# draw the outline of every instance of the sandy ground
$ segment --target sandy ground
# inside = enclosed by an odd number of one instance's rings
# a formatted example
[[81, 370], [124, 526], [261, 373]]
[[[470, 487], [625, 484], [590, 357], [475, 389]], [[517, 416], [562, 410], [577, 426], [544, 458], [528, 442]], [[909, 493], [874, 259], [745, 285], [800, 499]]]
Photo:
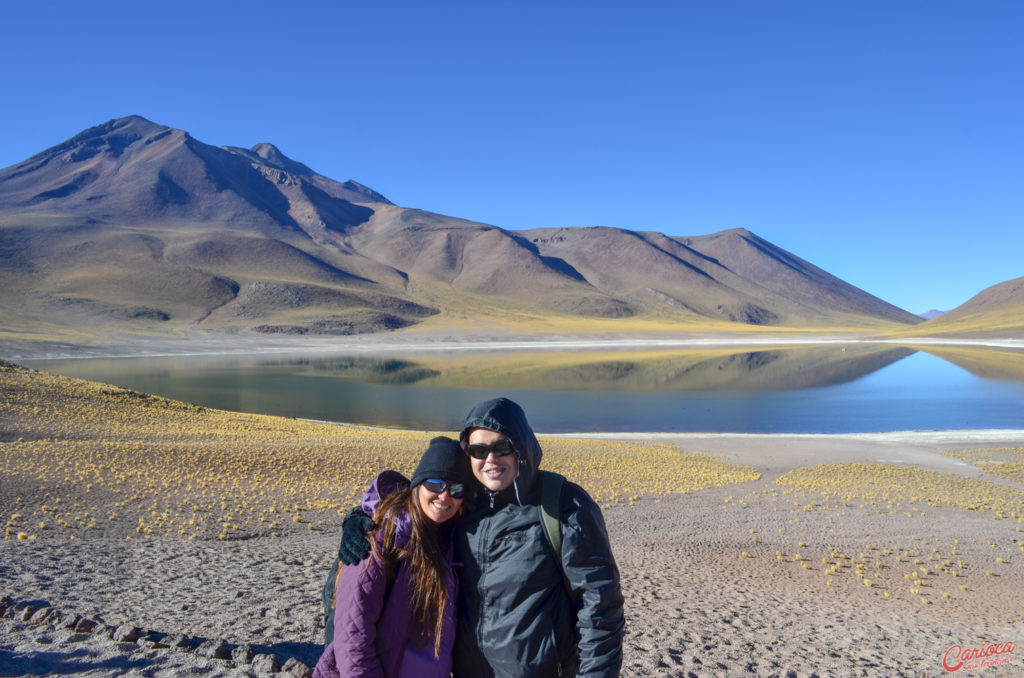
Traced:
[[[921, 503], [825, 500], [787, 492], [773, 481], [791, 469], [824, 462], [911, 465], [978, 478], [987, 476], [978, 468], [935, 451], [987, 447], [1024, 448], [1024, 431], [884, 434], [855, 436], [639, 435], [614, 437], [656, 440], [750, 464], [763, 473], [762, 479], [744, 484], [610, 507], [605, 513], [628, 604], [623, 676], [940, 676], [957, 663], [954, 647], [1014, 649], [960, 667], [953, 675], [1024, 676], [1024, 532], [1016, 519], [996, 519], [992, 512]], [[227, 542], [173, 540], [125, 541], [122, 534], [103, 539], [54, 542], [0, 542], [0, 596], [35, 607], [50, 606], [66, 614], [61, 624], [23, 622], [24, 611], [9, 607], [0, 620], [0, 676], [66, 674], [93, 676], [257, 675], [258, 665], [163, 647], [182, 633], [196, 640], [224, 640], [229, 651], [247, 643], [260, 655], [315, 664], [322, 637], [320, 590], [336, 546], [336, 537], [296, 536]], [[94, 631], [126, 624], [155, 634], [136, 642], [118, 642]], [[75, 613], [104, 623], [92, 632], [64, 628]]]

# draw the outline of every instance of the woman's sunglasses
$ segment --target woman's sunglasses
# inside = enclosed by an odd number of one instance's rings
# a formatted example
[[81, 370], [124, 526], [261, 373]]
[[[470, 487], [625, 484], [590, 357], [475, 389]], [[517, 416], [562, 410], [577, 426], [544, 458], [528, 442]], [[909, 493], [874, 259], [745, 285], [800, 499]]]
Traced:
[[510, 439], [506, 438], [491, 444], [469, 444], [464, 448], [468, 454], [475, 459], [483, 460], [493, 453], [495, 457], [501, 457], [506, 456], [515, 452], [514, 445]]
[[423, 481], [423, 486], [429, 491], [435, 494], [441, 494], [448, 490], [451, 497], [455, 499], [460, 499], [464, 496], [465, 487], [463, 483], [451, 483], [445, 480], [437, 479], [428, 479]]

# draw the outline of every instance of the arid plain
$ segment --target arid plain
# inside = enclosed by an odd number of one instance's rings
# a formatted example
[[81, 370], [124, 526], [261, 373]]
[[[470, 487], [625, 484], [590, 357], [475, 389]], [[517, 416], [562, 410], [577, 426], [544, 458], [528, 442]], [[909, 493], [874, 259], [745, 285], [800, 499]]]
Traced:
[[[545, 464], [587, 487], [603, 506], [627, 597], [624, 676], [932, 676], [959, 665], [955, 675], [1001, 676], [1024, 675], [1024, 554], [1024, 434], [1018, 431], [949, 432], [834, 436], [671, 435], [544, 437]], [[5, 364], [0, 369], [0, 505], [7, 528], [0, 563], [0, 596], [8, 596], [0, 629], [0, 663], [6, 675], [37, 672], [89, 675], [248, 675], [292, 659], [313, 665], [322, 639], [320, 588], [336, 547], [341, 515], [378, 469], [410, 470], [430, 433], [374, 430], [212, 410], [95, 383], [57, 377]], [[143, 631], [141, 639], [116, 641], [106, 635], [123, 626]], [[102, 623], [88, 632], [64, 627], [77, 615]], [[218, 644], [236, 659], [210, 658]], [[977, 648], [987, 659], [962, 659], [962, 653]], [[249, 644], [257, 661], [242, 654]]]

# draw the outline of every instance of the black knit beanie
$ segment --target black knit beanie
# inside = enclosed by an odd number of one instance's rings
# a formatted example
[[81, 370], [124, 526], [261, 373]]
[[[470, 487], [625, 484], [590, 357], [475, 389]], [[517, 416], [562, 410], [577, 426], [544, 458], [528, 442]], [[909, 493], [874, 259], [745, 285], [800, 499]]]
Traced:
[[412, 477], [410, 485], [414, 487], [428, 479], [437, 479], [468, 484], [471, 477], [468, 458], [457, 441], [443, 436], [438, 436], [431, 440], [418, 465]]

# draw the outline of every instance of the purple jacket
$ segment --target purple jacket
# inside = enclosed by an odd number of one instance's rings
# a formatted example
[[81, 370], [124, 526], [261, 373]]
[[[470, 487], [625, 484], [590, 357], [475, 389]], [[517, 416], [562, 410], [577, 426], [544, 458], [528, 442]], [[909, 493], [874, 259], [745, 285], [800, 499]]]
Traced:
[[[432, 639], [421, 647], [411, 609], [411, 583], [407, 563], [400, 564], [389, 592], [384, 564], [372, 554], [356, 565], [343, 567], [337, 589], [333, 641], [324, 651], [314, 670], [314, 678], [448, 678], [452, 669], [452, 650], [455, 632], [455, 603], [458, 593], [450, 531], [443, 530], [446, 547], [448, 602], [445, 609], [440, 658], [435, 658]], [[393, 471], [386, 471], [379, 475], [365, 496], [362, 505], [365, 512], [371, 515], [383, 497], [396, 490], [408, 487], [408, 479]], [[407, 513], [402, 512], [397, 519], [396, 545], [406, 544], [411, 532], [411, 521]]]

